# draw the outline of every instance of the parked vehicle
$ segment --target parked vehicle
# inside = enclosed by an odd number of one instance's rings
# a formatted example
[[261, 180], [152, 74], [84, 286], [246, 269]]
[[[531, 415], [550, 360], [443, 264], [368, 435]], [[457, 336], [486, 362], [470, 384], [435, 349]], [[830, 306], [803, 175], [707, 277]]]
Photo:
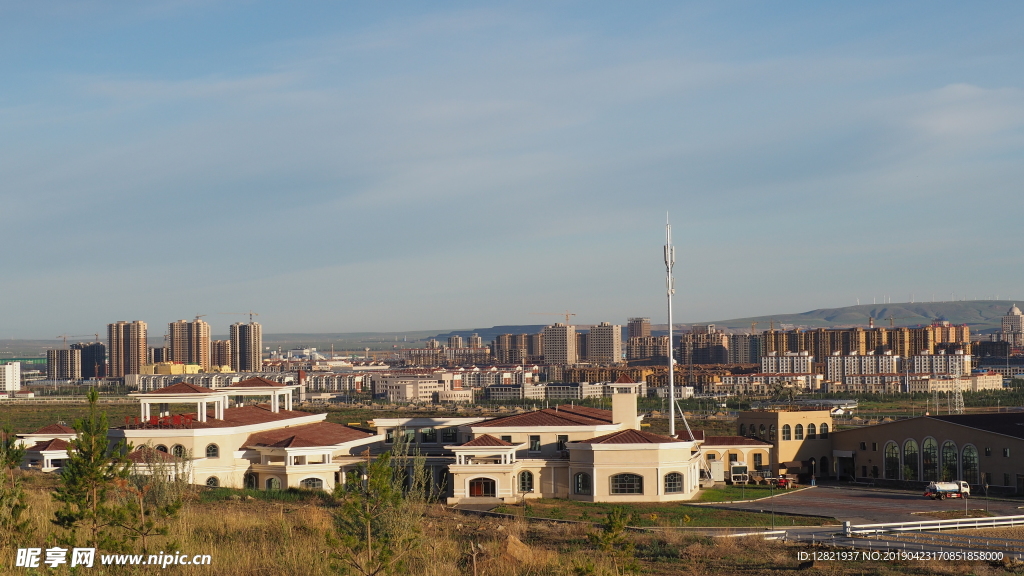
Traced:
[[769, 483], [777, 488], [781, 489], [785, 489], [792, 488], [794, 484], [792, 480], [784, 476], [779, 477], [773, 477], [767, 479]]
[[970, 485], [965, 481], [955, 481], [953, 482], [932, 482], [925, 488], [924, 496], [928, 497], [934, 500], [950, 498], [968, 498], [970, 495]]

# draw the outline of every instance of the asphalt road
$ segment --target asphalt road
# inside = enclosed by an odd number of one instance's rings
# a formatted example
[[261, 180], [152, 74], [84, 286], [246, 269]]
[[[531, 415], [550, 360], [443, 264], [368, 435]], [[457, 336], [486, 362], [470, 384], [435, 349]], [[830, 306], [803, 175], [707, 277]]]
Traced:
[[[964, 511], [964, 501], [959, 499], [941, 500], [931, 500], [917, 493], [820, 486], [814, 488], [793, 493], [777, 495], [772, 499], [764, 499], [753, 502], [715, 505], [729, 509], [769, 512], [774, 505], [775, 511], [796, 514], [807, 514], [833, 517], [841, 521], [850, 521], [854, 524], [915, 521], [934, 519], [920, 516], [914, 512]], [[988, 508], [992, 513], [1000, 515], [1024, 515], [1023, 502], [1012, 502], [993, 500], [987, 502]], [[986, 509], [986, 500], [978, 498], [966, 499], [968, 509]]]

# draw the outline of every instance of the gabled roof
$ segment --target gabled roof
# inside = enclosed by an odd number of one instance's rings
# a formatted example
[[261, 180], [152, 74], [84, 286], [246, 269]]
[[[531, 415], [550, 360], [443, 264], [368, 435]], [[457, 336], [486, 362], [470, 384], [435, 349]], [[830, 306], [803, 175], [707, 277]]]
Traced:
[[145, 464], [153, 463], [157, 461], [170, 462], [182, 460], [181, 458], [169, 453], [158, 450], [148, 446], [142, 445], [127, 455], [128, 460], [134, 463]]
[[925, 417], [989, 432], [1024, 439], [1024, 412], [1014, 412], [1010, 413], [984, 413], [953, 415], [934, 415]]
[[27, 449], [27, 451], [34, 452], [39, 452], [53, 450], [66, 450], [69, 446], [69, 442], [59, 439], [52, 439], [46, 441], [40, 442]]
[[230, 385], [229, 387], [240, 388], [247, 387], [251, 388], [262, 387], [285, 387], [285, 384], [280, 383], [256, 376], [241, 381]]
[[612, 412], [607, 410], [566, 405], [560, 405], [553, 409], [544, 409], [531, 412], [492, 419], [472, 425], [474, 427], [548, 427], [571, 426], [591, 426], [612, 424]]
[[55, 434], [77, 434], [77, 431], [73, 428], [62, 424], [58, 424], [50, 424], [32, 433], [32, 435]]
[[283, 448], [331, 446], [365, 438], [372, 436], [372, 434], [342, 425], [328, 422], [317, 423], [290, 427], [251, 434], [242, 446], [247, 447], [272, 447]]
[[202, 394], [217, 393], [217, 391], [212, 389], [183, 382], [179, 382], [169, 386], [149, 392], [148, 394], [158, 395], [163, 394], [169, 395], [174, 394]]
[[511, 447], [515, 445], [488, 434], [485, 434], [461, 445], [461, 447]]
[[738, 436], [708, 436], [704, 438], [704, 447], [719, 446], [739, 446], [760, 445], [771, 446], [771, 443], [758, 438]]
[[614, 384], [634, 384], [636, 383], [631, 377], [624, 373], [615, 380]]
[[650, 444], [673, 443], [679, 443], [684, 441], [668, 436], [664, 436], [648, 432], [631, 429], [626, 429], [590, 439], [574, 442], [578, 444]]

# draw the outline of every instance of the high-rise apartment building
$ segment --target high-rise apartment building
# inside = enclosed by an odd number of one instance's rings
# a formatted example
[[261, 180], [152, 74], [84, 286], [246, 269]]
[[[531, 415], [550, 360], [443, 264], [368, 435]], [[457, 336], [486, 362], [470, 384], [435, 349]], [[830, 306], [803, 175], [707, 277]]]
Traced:
[[152, 346], [148, 350], [148, 363], [153, 364], [162, 363], [171, 361], [170, 350], [168, 346], [160, 346], [156, 347]]
[[230, 342], [232, 358], [231, 369], [241, 372], [257, 372], [262, 370], [262, 329], [260, 324], [255, 322], [248, 323], [235, 323], [230, 326]]
[[1002, 342], [1007, 342], [1014, 347], [1024, 346], [1024, 315], [1015, 303], [1001, 320], [1001, 332], [998, 337]]
[[972, 367], [972, 356], [961, 351], [953, 354], [941, 353], [937, 354], [925, 353], [912, 357], [913, 372], [919, 374], [924, 373], [939, 374], [962, 375], [970, 375]]
[[574, 364], [578, 363], [576, 330], [574, 326], [558, 323], [543, 328], [543, 352], [544, 362], [548, 364]]
[[668, 336], [647, 336], [645, 337], [632, 337], [627, 341], [626, 350], [627, 360], [658, 359], [667, 361], [669, 348], [669, 340]]
[[707, 325], [692, 325], [690, 333], [685, 333], [680, 336], [678, 356], [682, 364], [722, 364], [728, 362], [728, 336], [711, 324]]
[[468, 339], [468, 348], [483, 348], [483, 341], [481, 337], [477, 333], [473, 333]]
[[119, 321], [108, 325], [109, 368], [108, 373], [111, 377], [119, 378], [129, 374], [141, 374], [141, 367], [146, 363], [147, 355], [147, 339], [148, 335], [146, 322], [139, 321], [129, 322]]
[[596, 326], [592, 326], [588, 334], [586, 355], [587, 361], [609, 364], [622, 363], [622, 330], [620, 325], [612, 325], [607, 322], [602, 322]]
[[938, 344], [962, 345], [965, 350], [970, 344], [970, 331], [967, 325], [954, 325], [944, 321], [927, 326], [910, 328], [904, 327], [875, 327], [863, 328], [859, 327], [839, 329], [823, 328], [808, 330], [765, 330], [761, 336], [761, 353], [809, 352], [813, 357], [826, 358], [838, 350], [842, 355], [857, 354], [864, 355], [871, 351], [878, 353], [890, 350], [896, 355], [905, 358], [924, 353], [934, 353]]
[[55, 349], [47, 350], [47, 380], [78, 380], [82, 378], [81, 367], [81, 350], [70, 348], [72, 349]]
[[211, 366], [232, 366], [231, 340], [213, 340], [210, 344], [210, 360]]
[[447, 338], [447, 344], [448, 348], [464, 348], [464, 340], [461, 336], [457, 335], [453, 335]]
[[627, 330], [628, 328], [628, 338], [634, 338], [651, 337], [651, 323], [650, 318], [643, 317], [628, 318]]
[[807, 351], [796, 353], [789, 352], [781, 354], [775, 353], [771, 353], [761, 358], [762, 369], [762, 373], [767, 374], [805, 374], [813, 372], [813, 357]]
[[865, 355], [857, 354], [842, 355], [837, 351], [826, 358], [826, 377], [832, 382], [843, 382], [845, 377], [849, 375], [880, 375], [885, 374], [890, 375], [897, 374], [900, 370], [900, 357], [890, 351], [880, 354], [876, 354], [872, 351]]
[[727, 337], [727, 353], [728, 363], [733, 364], [756, 364], [760, 362], [760, 339], [757, 335], [749, 334], [729, 334]]
[[193, 321], [181, 320], [168, 324], [170, 362], [199, 365], [205, 372], [210, 366], [210, 325], [198, 318]]
[[21, 362], [11, 362], [6, 364], [0, 365], [0, 391], [5, 392], [18, 392], [21, 388]]
[[70, 348], [80, 351], [81, 377], [86, 379], [103, 378], [107, 375], [107, 346], [101, 342], [88, 342], [71, 344]]

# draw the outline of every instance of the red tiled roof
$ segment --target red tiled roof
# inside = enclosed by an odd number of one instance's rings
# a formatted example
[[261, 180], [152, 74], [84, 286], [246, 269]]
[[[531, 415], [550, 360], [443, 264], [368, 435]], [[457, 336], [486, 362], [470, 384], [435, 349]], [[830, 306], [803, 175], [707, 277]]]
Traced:
[[52, 434], [76, 434], [77, 432], [74, 428], [61, 424], [50, 424], [32, 433], [33, 435]]
[[252, 434], [242, 446], [249, 447], [302, 447], [331, 446], [372, 436], [366, 432], [338, 424], [326, 422], [296, 426]]
[[212, 389], [183, 382], [179, 382], [169, 386], [149, 392], [149, 394], [157, 395], [160, 394], [201, 394], [216, 393], [217, 391]]
[[692, 435], [686, 434], [688, 433], [684, 430], [676, 434], [680, 440], [687, 441], [697, 441], [705, 439], [704, 431], [700, 430], [692, 431]]
[[612, 423], [612, 411], [606, 410], [566, 405], [562, 405], [552, 409], [544, 409], [517, 415], [512, 415], [482, 422], [472, 425], [476, 427], [534, 427], [557, 426], [584, 426], [607, 425]]
[[137, 449], [128, 454], [127, 458], [133, 463], [148, 464], [153, 463], [156, 461], [171, 462], [181, 460], [180, 458], [169, 453], [154, 449], [148, 446], [139, 446]]
[[515, 445], [488, 434], [485, 434], [461, 445], [464, 447], [494, 447], [499, 446], [510, 447]]
[[634, 384], [636, 383], [631, 377], [624, 373], [622, 373], [614, 383], [617, 384]]
[[27, 451], [36, 452], [51, 450], [66, 450], [69, 446], [69, 442], [59, 439], [53, 439], [41, 442], [40, 442], [27, 449]]
[[682, 442], [682, 440], [668, 436], [664, 436], [647, 432], [630, 429], [626, 429], [586, 440], [575, 442], [581, 444], [653, 444]]
[[266, 379], [261, 377], [252, 377], [230, 385], [229, 387], [234, 387], [238, 388], [245, 387], [284, 387], [284, 384]]
[[704, 446], [727, 446], [750, 445], [771, 445], [771, 443], [753, 437], [733, 436], [707, 436], [704, 440]]

